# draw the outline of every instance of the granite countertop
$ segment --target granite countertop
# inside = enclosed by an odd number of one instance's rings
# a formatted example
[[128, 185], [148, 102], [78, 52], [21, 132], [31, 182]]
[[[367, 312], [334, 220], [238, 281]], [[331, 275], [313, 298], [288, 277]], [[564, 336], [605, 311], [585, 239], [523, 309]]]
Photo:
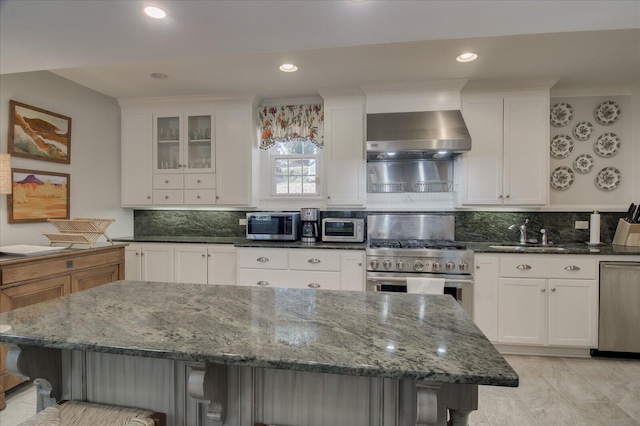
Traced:
[[452, 297], [444, 295], [397, 294], [280, 288], [262, 288], [130, 281], [119, 281], [6, 313], [0, 315], [0, 341], [18, 344], [223, 364], [424, 381], [486, 385], [518, 386], [518, 376]]
[[506, 242], [495, 243], [487, 242], [460, 242], [476, 253], [501, 253], [506, 254], [513, 253], [530, 255], [532, 254], [585, 255], [597, 255], [601, 256], [616, 255], [640, 255], [640, 247], [623, 246], [607, 244], [595, 246], [591, 246], [584, 243], [554, 244], [549, 247], [561, 247], [566, 249], [561, 251], [537, 251], [530, 251], [519, 249], [495, 248], [489, 247], [492, 245], [499, 245], [518, 246], [518, 243]]
[[249, 240], [243, 237], [208, 237], [186, 236], [137, 236], [135, 237], [126, 237], [114, 238], [114, 241], [129, 242], [175, 243], [214, 244], [232, 244], [238, 247], [288, 248], [324, 249], [365, 250], [367, 243], [323, 242], [318, 242], [311, 244], [298, 241], [277, 241]]

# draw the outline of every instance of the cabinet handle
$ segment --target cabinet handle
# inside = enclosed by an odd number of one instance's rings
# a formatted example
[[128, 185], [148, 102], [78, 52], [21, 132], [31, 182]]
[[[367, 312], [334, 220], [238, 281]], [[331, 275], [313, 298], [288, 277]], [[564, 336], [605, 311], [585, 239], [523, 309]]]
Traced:
[[265, 257], [261, 257], [257, 258], [257, 261], [260, 262], [268, 262], [269, 260], [269, 258]]
[[563, 269], [570, 271], [579, 271], [580, 269], [581, 268], [575, 265], [570, 265], [568, 266], [567, 266]]
[[551, 291], [554, 292], [557, 290], [554, 288], [552, 288]]
[[519, 265], [516, 268], [520, 270], [529, 270], [533, 268], [529, 265], [523, 264]]
[[307, 285], [309, 286], [308, 287], [316, 289], [321, 287], [321, 285], [317, 283], [311, 283]]
[[314, 264], [318, 264], [322, 262], [320, 260], [316, 258], [311, 258], [313, 259], [309, 259], [308, 262], [309, 263]]
[[256, 284], [259, 286], [267, 286], [270, 284], [266, 281], [258, 281]]
[[542, 293], [546, 292], [546, 289], [542, 288], [544, 289], [541, 289], [541, 292], [544, 292]]

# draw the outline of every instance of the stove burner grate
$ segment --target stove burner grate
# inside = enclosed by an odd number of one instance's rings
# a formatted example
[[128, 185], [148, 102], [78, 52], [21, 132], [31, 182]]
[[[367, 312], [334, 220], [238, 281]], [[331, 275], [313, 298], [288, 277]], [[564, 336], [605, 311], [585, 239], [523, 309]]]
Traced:
[[465, 250], [466, 246], [463, 245], [451, 240], [405, 240], [381, 239], [370, 240], [369, 248], [384, 248], [399, 249], [403, 248], [414, 249], [429, 249], [452, 250]]

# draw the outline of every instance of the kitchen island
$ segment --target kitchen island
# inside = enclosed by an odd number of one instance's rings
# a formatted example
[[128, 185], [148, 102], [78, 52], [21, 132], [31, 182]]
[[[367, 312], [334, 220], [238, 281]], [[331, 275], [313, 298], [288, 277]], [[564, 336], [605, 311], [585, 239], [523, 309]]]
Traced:
[[[315, 425], [445, 425], [447, 408], [455, 425], [466, 425], [469, 413], [477, 407], [477, 385], [518, 386], [518, 376], [451, 296], [244, 287], [120, 281], [0, 315], [0, 341], [10, 346], [10, 368], [38, 381], [45, 390], [50, 384], [53, 399], [82, 399], [96, 402], [139, 407], [166, 413], [169, 425], [218, 424], [252, 426], [255, 422]], [[46, 405], [52, 401], [44, 397], [38, 404]]]

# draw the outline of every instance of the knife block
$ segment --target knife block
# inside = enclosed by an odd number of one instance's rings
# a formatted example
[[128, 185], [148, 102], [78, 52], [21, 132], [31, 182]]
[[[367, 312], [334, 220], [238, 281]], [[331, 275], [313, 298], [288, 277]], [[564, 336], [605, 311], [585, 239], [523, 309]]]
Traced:
[[619, 219], [618, 225], [616, 231], [612, 244], [616, 245], [629, 246], [640, 246], [640, 224], [633, 224], [629, 223], [622, 219]]

